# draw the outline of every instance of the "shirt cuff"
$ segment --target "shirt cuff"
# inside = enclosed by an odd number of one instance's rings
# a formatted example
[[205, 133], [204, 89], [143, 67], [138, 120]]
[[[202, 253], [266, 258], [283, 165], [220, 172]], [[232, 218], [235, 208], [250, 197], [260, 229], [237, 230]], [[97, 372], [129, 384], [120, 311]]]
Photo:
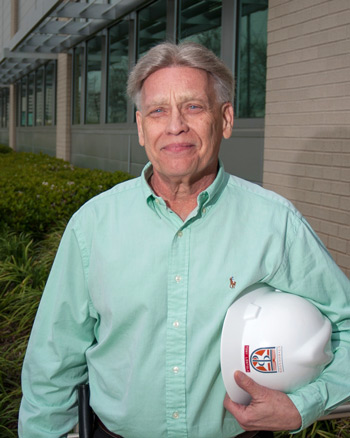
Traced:
[[304, 429], [313, 423], [324, 414], [325, 404], [326, 402], [319, 392], [319, 389], [315, 387], [311, 384], [307, 386], [290, 394], [287, 394], [295, 406], [298, 410], [301, 416], [302, 422], [300, 429], [291, 431], [288, 431], [293, 434], [297, 433]]

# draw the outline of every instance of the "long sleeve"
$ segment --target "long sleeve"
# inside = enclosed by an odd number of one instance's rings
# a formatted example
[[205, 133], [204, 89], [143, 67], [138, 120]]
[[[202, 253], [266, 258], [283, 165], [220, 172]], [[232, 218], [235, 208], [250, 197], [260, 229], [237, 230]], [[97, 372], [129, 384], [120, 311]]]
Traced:
[[279, 271], [272, 281], [273, 285], [287, 291], [307, 298], [323, 312], [330, 320], [332, 324], [332, 346], [334, 354], [334, 359], [326, 368], [316, 381], [300, 389], [289, 395], [301, 414], [303, 428], [310, 424], [350, 398], [350, 369], [348, 365], [350, 361], [350, 282], [332, 259], [324, 246], [305, 220], [302, 218], [294, 223], [296, 231], [291, 240], [286, 242], [287, 247], [286, 256]]
[[65, 436], [74, 426], [77, 422], [77, 401], [76, 388], [78, 384], [87, 380], [87, 369], [85, 357], [85, 351], [94, 343], [94, 325], [96, 320], [90, 316], [86, 277], [82, 255], [73, 229], [70, 223], [64, 234], [51, 271], [37, 314], [29, 342], [22, 370], [22, 383], [23, 397], [20, 409], [19, 420], [19, 436], [25, 438], [37, 438], [60, 437]]

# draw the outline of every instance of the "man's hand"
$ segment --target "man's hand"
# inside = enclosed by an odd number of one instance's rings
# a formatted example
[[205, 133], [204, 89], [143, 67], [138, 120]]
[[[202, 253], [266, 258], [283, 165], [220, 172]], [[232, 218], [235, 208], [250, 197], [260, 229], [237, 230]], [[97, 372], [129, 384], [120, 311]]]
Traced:
[[283, 430], [295, 430], [301, 428], [301, 417], [297, 409], [287, 395], [279, 391], [267, 388], [256, 383], [250, 378], [240, 371], [236, 371], [234, 375], [237, 385], [250, 394], [252, 398], [250, 404], [246, 406], [233, 402], [226, 393], [224, 403], [224, 407], [235, 417], [239, 424], [243, 429], [248, 431], [259, 430], [282, 431]]

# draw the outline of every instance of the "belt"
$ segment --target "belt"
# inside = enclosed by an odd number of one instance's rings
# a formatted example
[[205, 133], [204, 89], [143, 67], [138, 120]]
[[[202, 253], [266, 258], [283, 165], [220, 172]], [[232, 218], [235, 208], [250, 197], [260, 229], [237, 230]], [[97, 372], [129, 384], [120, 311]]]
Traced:
[[[107, 428], [98, 417], [97, 419], [97, 423], [99, 428], [108, 436], [115, 438], [123, 438], [123, 437], [108, 430]], [[247, 431], [237, 436], [236, 438], [252, 438], [259, 433], [256, 431]]]
[[245, 432], [235, 437], [238, 438], [252, 438], [258, 434], [258, 431], [249, 431]]

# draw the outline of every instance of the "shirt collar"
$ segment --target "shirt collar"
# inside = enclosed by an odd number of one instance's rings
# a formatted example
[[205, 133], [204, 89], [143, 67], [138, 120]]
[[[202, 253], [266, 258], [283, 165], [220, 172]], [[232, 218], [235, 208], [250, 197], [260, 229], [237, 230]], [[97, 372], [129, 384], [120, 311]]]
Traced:
[[[199, 194], [197, 198], [198, 208], [208, 207], [216, 203], [224, 189], [229, 179], [229, 175], [225, 172], [223, 164], [221, 160], [219, 160], [218, 172], [216, 177], [212, 184]], [[152, 208], [155, 201], [159, 204], [165, 204], [164, 200], [160, 197], [156, 195], [150, 186], [148, 182], [153, 172], [153, 166], [149, 161], [144, 168], [141, 175], [141, 181], [142, 187], [145, 197], [147, 204]]]

